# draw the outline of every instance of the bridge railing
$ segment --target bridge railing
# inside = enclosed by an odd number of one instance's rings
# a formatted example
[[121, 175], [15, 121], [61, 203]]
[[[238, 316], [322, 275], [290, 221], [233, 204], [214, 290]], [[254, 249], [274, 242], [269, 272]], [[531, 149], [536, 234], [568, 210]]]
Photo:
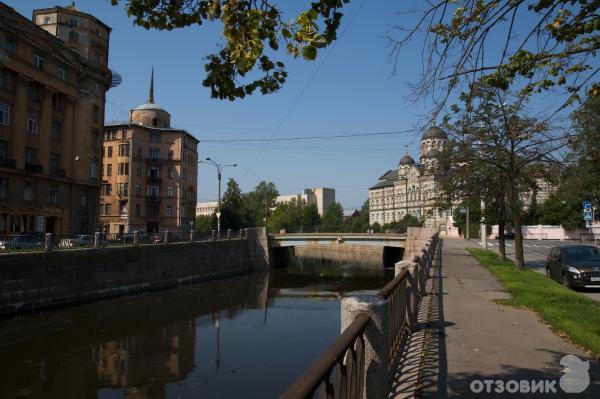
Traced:
[[281, 399], [332, 398], [364, 398], [375, 399], [387, 397], [390, 386], [392, 370], [404, 348], [405, 343], [410, 333], [416, 326], [419, 301], [426, 293], [427, 280], [435, 257], [439, 259], [439, 238], [437, 233], [429, 241], [418, 256], [413, 257], [412, 262], [403, 261], [396, 263], [396, 276], [375, 295], [350, 298], [343, 298], [342, 303], [342, 318], [349, 314], [354, 318], [347, 326], [339, 337], [280, 397]]

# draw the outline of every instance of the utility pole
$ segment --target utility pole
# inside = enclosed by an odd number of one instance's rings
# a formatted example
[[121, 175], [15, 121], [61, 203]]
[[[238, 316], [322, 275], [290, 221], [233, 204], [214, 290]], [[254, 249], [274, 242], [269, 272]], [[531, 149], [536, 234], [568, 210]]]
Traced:
[[221, 209], [221, 185], [222, 169], [226, 167], [237, 167], [237, 164], [228, 164], [224, 165], [216, 162], [209, 157], [204, 160], [206, 161], [199, 160], [198, 163], [207, 163], [213, 166], [217, 169], [218, 175], [217, 173], [218, 179], [218, 200], [216, 216], [217, 216], [217, 239], [221, 238], [220, 237], [221, 223], [220, 225]]

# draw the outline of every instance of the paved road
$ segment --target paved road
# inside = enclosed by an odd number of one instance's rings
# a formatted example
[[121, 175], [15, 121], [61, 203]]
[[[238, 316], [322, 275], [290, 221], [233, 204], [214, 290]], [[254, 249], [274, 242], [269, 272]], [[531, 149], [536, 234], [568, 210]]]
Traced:
[[[538, 240], [524, 240], [524, 255], [526, 267], [534, 270], [543, 274], [545, 274], [545, 260], [551, 248], [558, 245], [573, 244], [579, 244], [578, 241], [539, 240]], [[600, 301], [600, 288], [588, 288], [579, 291], [596, 301]], [[508, 257], [514, 260], [515, 250], [513, 240], [507, 240], [506, 245], [506, 252]], [[488, 240], [488, 248], [498, 252], [498, 240]], [[478, 240], [471, 240], [481, 246], [482, 246], [481, 242]]]

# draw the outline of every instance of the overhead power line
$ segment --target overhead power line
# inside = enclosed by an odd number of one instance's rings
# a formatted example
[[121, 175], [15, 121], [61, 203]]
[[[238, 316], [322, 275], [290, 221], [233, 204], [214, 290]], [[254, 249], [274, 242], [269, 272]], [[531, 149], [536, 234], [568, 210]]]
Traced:
[[242, 143], [253, 142], [283, 142], [296, 141], [319, 140], [328, 140], [348, 138], [375, 136], [391, 135], [410, 134], [420, 131], [416, 129], [410, 129], [410, 130], [379, 132], [370, 132], [350, 134], [343, 134], [324, 136], [326, 135], [315, 136], [293, 137], [288, 137], [278, 138], [274, 137], [261, 139], [211, 139], [201, 140], [201, 142], [206, 143], [212, 142], [215, 143], [231, 143], [238, 142]]

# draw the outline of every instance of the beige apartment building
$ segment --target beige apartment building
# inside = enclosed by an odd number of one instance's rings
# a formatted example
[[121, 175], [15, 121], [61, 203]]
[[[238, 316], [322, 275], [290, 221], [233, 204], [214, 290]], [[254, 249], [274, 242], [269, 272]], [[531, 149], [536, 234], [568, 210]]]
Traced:
[[335, 189], [329, 188], [313, 188], [311, 189], [304, 189], [302, 194], [288, 195], [281, 195], [276, 198], [276, 204], [288, 203], [295, 199], [298, 203], [303, 202], [309, 205], [315, 205], [320, 216], [322, 216], [328, 207], [335, 202]]
[[197, 163], [198, 159], [197, 148], [198, 140], [184, 130], [171, 128], [170, 121], [171, 116], [164, 108], [154, 102], [154, 81], [152, 73], [149, 96], [146, 103], [130, 111], [129, 121], [125, 123], [113, 123], [105, 125], [102, 164], [101, 168], [102, 182], [100, 205], [101, 223], [105, 232], [112, 233], [174, 231], [188, 231], [192, 228], [196, 211]]
[[112, 75], [107, 66], [110, 28], [93, 16], [82, 12], [73, 6], [34, 10], [32, 22], [0, 1], [0, 235], [31, 232], [63, 234], [91, 233], [98, 227], [99, 171], [104, 114], [105, 94], [112, 84]]

